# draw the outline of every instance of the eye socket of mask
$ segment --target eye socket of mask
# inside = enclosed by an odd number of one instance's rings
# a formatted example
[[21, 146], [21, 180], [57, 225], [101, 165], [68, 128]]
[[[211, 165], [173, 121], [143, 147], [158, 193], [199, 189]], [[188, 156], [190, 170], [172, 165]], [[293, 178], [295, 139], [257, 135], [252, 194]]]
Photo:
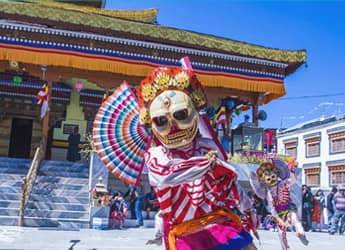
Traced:
[[152, 119], [153, 121], [156, 125], [156, 126], [160, 127], [165, 126], [168, 122], [168, 118], [165, 116], [157, 116], [159, 117], [155, 117]]
[[173, 117], [177, 120], [181, 121], [187, 119], [189, 115], [188, 109], [183, 109], [181, 110], [176, 111], [173, 113]]

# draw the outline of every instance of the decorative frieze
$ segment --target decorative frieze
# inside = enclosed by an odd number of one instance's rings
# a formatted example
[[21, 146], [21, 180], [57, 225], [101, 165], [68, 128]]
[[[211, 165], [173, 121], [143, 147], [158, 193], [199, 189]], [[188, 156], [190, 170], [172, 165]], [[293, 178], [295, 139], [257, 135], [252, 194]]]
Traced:
[[[149, 61], [154, 63], [175, 66], [180, 66], [180, 62], [179, 59], [168, 57], [158, 56], [136, 52], [131, 52], [120, 50], [106, 49], [98, 47], [94, 47], [77, 44], [66, 43], [62, 43], [50, 41], [45, 41], [21, 38], [16, 37], [4, 36], [0, 36], [0, 42], [13, 44], [18, 45], [30, 46], [35, 48], [39, 47], [63, 50], [71, 50], [77, 52], [114, 57], [120, 57], [133, 60], [142, 60]], [[265, 71], [260, 71], [251, 69], [243, 68], [238, 68], [221, 65], [212, 64], [194, 61], [192, 63], [193, 68], [197, 70], [209, 70], [230, 73], [234, 73], [246, 75], [251, 76], [257, 76], [270, 77], [279, 80], [283, 80], [284, 75]]]

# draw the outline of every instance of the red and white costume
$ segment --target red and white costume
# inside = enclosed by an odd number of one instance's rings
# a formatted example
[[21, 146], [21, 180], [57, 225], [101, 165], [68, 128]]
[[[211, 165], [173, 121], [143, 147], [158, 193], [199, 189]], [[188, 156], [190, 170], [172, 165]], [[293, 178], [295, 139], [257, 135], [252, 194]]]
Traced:
[[229, 164], [219, 159], [211, 170], [211, 162], [209, 158], [205, 157], [206, 153], [217, 147], [212, 140], [205, 138], [197, 138], [194, 143], [187, 146], [181, 150], [174, 149], [174, 150], [167, 149], [161, 146], [150, 148], [147, 154], [146, 163], [149, 169], [149, 174], [150, 184], [155, 188], [161, 208], [164, 217], [168, 219], [170, 224], [180, 223], [191, 219], [198, 218], [210, 212], [218, 209], [227, 205], [230, 198], [234, 198], [239, 201], [238, 191], [235, 183], [237, 175], [234, 168]]

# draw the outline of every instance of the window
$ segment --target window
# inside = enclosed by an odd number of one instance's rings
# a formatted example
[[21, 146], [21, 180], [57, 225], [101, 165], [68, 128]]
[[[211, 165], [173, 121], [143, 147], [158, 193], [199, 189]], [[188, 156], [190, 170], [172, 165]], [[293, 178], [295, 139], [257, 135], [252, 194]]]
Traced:
[[331, 147], [330, 152], [333, 153], [340, 153], [345, 152], [345, 137], [343, 138], [342, 138], [331, 140]]
[[343, 185], [345, 182], [345, 171], [343, 172], [335, 172], [331, 174], [331, 184], [334, 185]]
[[311, 138], [307, 138], [305, 139], [306, 153], [306, 157], [313, 157], [320, 156], [320, 137], [315, 137]]
[[307, 157], [320, 156], [320, 143], [310, 143], [308, 144], [307, 145], [307, 155], [306, 155]]
[[308, 173], [307, 178], [306, 184], [309, 186], [318, 186], [320, 182], [320, 175], [318, 174], [309, 174]]
[[310, 168], [304, 169], [305, 175], [305, 180], [306, 185], [311, 186], [319, 186], [320, 184], [320, 168], [318, 167], [316, 168]]
[[335, 166], [329, 166], [330, 176], [330, 185], [345, 185], [345, 165], [339, 165]]
[[341, 131], [343, 132], [332, 133], [334, 134], [329, 134], [330, 144], [330, 154], [343, 153], [345, 153], [345, 131]]
[[296, 158], [297, 156], [297, 143], [295, 142], [291, 142], [293, 143], [286, 143], [285, 146], [285, 154], [289, 156], [294, 157]]

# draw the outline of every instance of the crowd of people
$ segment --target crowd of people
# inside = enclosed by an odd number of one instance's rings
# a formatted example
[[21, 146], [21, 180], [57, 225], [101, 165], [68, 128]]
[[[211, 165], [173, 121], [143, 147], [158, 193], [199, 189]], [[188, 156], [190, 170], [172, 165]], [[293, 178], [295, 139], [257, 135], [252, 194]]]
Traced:
[[306, 185], [302, 185], [302, 216], [303, 226], [306, 231], [317, 231], [319, 232], [326, 228], [329, 233], [333, 235], [337, 232], [343, 234], [345, 230], [345, 186], [333, 187], [327, 196], [324, 193], [321, 189], [317, 190], [314, 195], [310, 188]]
[[[302, 185], [302, 224], [305, 231], [320, 232], [327, 228], [328, 232], [333, 235], [338, 232], [342, 235], [345, 231], [345, 186], [333, 187], [326, 197], [324, 193], [320, 188], [313, 194], [311, 190], [307, 185]], [[123, 195], [119, 192], [115, 192], [109, 202], [110, 210], [110, 219], [112, 228], [122, 228], [126, 217], [130, 213], [131, 219], [136, 219], [138, 228], [143, 226], [143, 220], [142, 211], [146, 212], [145, 219], [154, 219], [150, 212], [155, 212], [159, 211], [159, 204], [155, 193], [152, 187], [145, 195], [143, 187], [139, 186], [129, 186], [128, 191]], [[267, 202], [261, 199], [251, 192], [247, 195], [252, 199], [253, 208], [258, 216], [258, 220], [262, 229], [273, 231], [277, 230], [276, 224], [267, 207]]]
[[[302, 224], [305, 231], [320, 232], [326, 230], [332, 235], [338, 232], [343, 235], [345, 231], [345, 186], [333, 187], [330, 192], [326, 196], [321, 189], [318, 190], [313, 194], [311, 190], [307, 185], [302, 185]], [[248, 194], [252, 201], [253, 207], [256, 211], [262, 229], [273, 231], [277, 230], [276, 225], [267, 207], [267, 202], [249, 192]]]
[[144, 225], [142, 211], [146, 211], [146, 219], [153, 219], [154, 216], [150, 216], [150, 212], [156, 212], [159, 210], [159, 206], [157, 198], [155, 193], [152, 187], [149, 192], [145, 194], [144, 189], [142, 185], [136, 186], [130, 185], [127, 192], [123, 196], [121, 192], [115, 192], [109, 202], [110, 210], [110, 214], [111, 228], [115, 228], [122, 229], [126, 217], [130, 214], [130, 219], [136, 219], [137, 223], [136, 227], [141, 227]]

